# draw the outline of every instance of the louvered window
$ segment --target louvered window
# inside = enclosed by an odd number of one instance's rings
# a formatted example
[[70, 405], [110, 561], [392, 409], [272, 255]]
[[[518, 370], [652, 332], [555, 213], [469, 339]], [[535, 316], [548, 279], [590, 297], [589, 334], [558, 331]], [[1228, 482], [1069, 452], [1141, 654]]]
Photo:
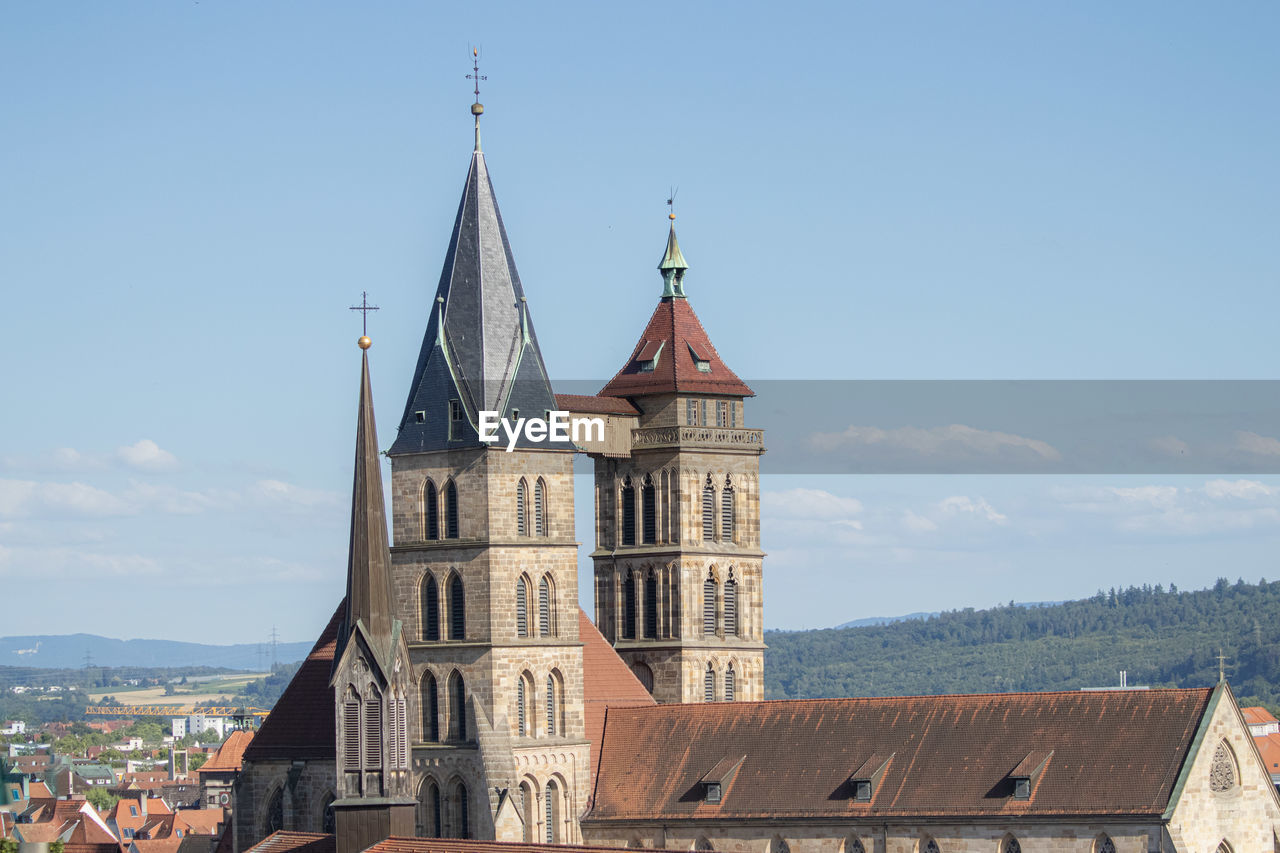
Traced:
[[446, 537], [452, 539], [459, 538], [458, 499], [456, 484], [450, 480], [446, 487]]
[[521, 578], [517, 582], [516, 597], [517, 637], [524, 638], [529, 637], [527, 590], [526, 580]]
[[646, 479], [642, 489], [643, 535], [643, 544], [656, 544], [657, 511], [656, 506], [656, 489], [651, 479]]
[[397, 701], [399, 716], [398, 735], [399, 733], [399, 766], [403, 768], [408, 766], [408, 736], [407, 703], [405, 698], [402, 695]]
[[724, 401], [718, 401], [716, 405], [716, 426], [724, 428], [727, 424], [728, 416], [728, 403]]
[[527, 521], [527, 483], [522, 479], [518, 482], [516, 500], [517, 528], [518, 535], [523, 536], [527, 535], [528, 528]]
[[344, 704], [343, 711], [343, 746], [344, 766], [347, 771], [358, 771], [360, 767], [360, 708], [359, 701], [353, 696], [349, 696]]
[[422, 698], [422, 728], [424, 741], [435, 742], [440, 741], [437, 684], [434, 676], [429, 673], [424, 673], [421, 690]]
[[725, 583], [724, 596], [724, 631], [727, 636], [738, 636], [738, 631], [737, 621], [738, 617], [736, 597], [737, 581], [731, 576]]
[[704, 702], [713, 702], [715, 697], [715, 672], [710, 662], [704, 676]]
[[426, 518], [426, 540], [439, 540], [439, 504], [437, 488], [433, 482], [428, 480], [424, 497]]
[[697, 401], [693, 399], [688, 399], [686, 403], [686, 420], [688, 425], [698, 425], [698, 420]]
[[708, 415], [707, 411], [708, 401], [704, 399], [700, 401], [700, 421], [701, 425], [708, 425]]
[[703, 635], [708, 637], [716, 635], [716, 583], [713, 578], [708, 578], [704, 583], [703, 620]]
[[624, 580], [623, 599], [623, 621], [621, 634], [624, 639], [634, 639], [635, 635], [636, 613], [636, 594], [634, 574], [629, 570]]
[[656, 574], [651, 570], [645, 578], [644, 601], [645, 618], [644, 623], [644, 634], [645, 638], [653, 639], [657, 638], [658, 609], [658, 586]]
[[423, 634], [425, 640], [436, 641], [440, 640], [439, 621], [439, 598], [438, 589], [435, 579], [430, 575], [426, 575], [423, 580], [422, 602]]
[[735, 516], [735, 491], [727, 485], [722, 492], [721, 501], [721, 540], [726, 543], [732, 543], [734, 538]]
[[535, 526], [535, 535], [541, 537], [548, 535], [546, 516], [545, 484], [540, 478], [535, 485], [535, 500], [534, 504]]
[[457, 741], [465, 741], [467, 737], [467, 731], [465, 711], [465, 694], [463, 682], [459, 673], [455, 671], [450, 678], [448, 688], [449, 695], [450, 729], [451, 739]]
[[553, 735], [557, 734], [556, 719], [557, 698], [556, 693], [556, 684], [554, 676], [549, 675], [547, 679], [546, 692], [546, 697], [547, 735]]
[[454, 575], [450, 583], [449, 592], [449, 601], [450, 619], [449, 623], [451, 640], [461, 640], [465, 638], [465, 597], [463, 583], [459, 575]]
[[715, 501], [715, 489], [709, 481], [704, 487], [702, 494], [702, 524], [704, 541], [714, 541], [716, 524]]
[[725, 676], [724, 693], [724, 701], [734, 701], [736, 689], [736, 675], [732, 663], [730, 663], [727, 668]]
[[539, 588], [539, 632], [542, 637], [553, 636], [553, 620], [550, 583], [546, 575], [540, 579]]
[[365, 732], [366, 748], [365, 765], [366, 769], [374, 769], [382, 767], [382, 708], [380, 699], [376, 697], [365, 701]]
[[729, 413], [729, 424], [730, 428], [737, 428], [737, 404], [733, 402], [728, 403]]
[[517, 734], [522, 737], [527, 735], [526, 720], [526, 679], [522, 676], [518, 679], [517, 688]]
[[554, 783], [548, 782], [544, 797], [545, 841], [549, 844], [556, 843], [556, 805], [555, 798], [557, 789]]
[[469, 798], [468, 791], [464, 783], [459, 782], [457, 789], [458, 815], [457, 832], [457, 837], [465, 839], [470, 837], [469, 824]]
[[635, 544], [635, 489], [629, 482], [622, 488], [622, 505], [621, 520], [622, 534], [621, 538], [623, 546], [631, 546]]

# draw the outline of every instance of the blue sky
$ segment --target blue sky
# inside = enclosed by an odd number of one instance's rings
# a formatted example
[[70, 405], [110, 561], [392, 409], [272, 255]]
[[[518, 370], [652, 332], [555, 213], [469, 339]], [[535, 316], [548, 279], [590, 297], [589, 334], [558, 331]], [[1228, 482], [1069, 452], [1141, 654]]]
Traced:
[[[668, 188], [677, 184], [681, 245], [692, 266], [686, 289], [723, 357], [745, 379], [1274, 379], [1280, 302], [1280, 69], [1274, 46], [1280, 12], [1273, 4], [616, 4], [200, 3], [8, 4], [0, 8], [0, 328], [11, 349], [0, 435], [0, 567], [7, 634], [93, 632], [197, 640], [313, 637], [341, 594], [358, 368], [354, 303], [363, 289], [384, 309], [372, 317], [374, 387], [385, 446], [403, 402], [471, 151], [469, 45], [482, 46], [487, 159], [550, 372], [566, 379], [605, 379], [620, 365], [657, 299]], [[767, 616], [770, 627], [815, 627], [873, 615], [1082, 596], [1113, 583], [1209, 584], [1218, 576], [1273, 576], [1280, 531], [1280, 479], [1265, 477], [838, 476], [766, 479]], [[835, 589], [815, 608], [808, 589]]]

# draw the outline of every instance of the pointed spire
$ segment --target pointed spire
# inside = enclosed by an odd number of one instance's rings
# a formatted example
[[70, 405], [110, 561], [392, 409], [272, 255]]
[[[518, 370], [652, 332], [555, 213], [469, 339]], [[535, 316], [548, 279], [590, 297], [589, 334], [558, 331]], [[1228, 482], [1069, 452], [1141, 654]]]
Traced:
[[683, 286], [683, 278], [688, 267], [679, 247], [674, 225], [675, 213], [669, 214], [670, 228], [665, 254], [658, 268], [663, 277], [664, 283], [663, 297], [676, 297], [685, 298]]
[[354, 471], [345, 621], [344, 640], [348, 639], [358, 623], [362, 623], [367, 636], [383, 656], [390, 652], [394, 618], [392, 605], [391, 570], [380, 463], [372, 400], [367, 351], [371, 343], [367, 335], [358, 342], [363, 351]]
[[485, 75], [480, 75], [478, 69], [478, 48], [473, 47], [473, 73], [467, 77], [475, 81], [475, 101], [471, 108], [475, 123], [475, 135], [474, 152], [481, 153], [480, 128], [479, 124], [480, 118], [484, 111], [484, 107], [479, 100], [479, 81], [488, 79]]

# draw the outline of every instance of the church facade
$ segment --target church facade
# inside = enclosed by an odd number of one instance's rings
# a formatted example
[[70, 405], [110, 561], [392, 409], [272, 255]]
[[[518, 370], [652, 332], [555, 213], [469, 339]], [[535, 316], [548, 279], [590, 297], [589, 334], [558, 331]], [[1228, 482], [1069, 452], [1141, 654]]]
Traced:
[[[250, 746], [234, 790], [236, 853], [279, 830], [334, 834], [338, 853], [357, 853], [390, 836], [774, 853], [1016, 853], [1036, 851], [1127, 853], [1280, 851], [1280, 803], [1226, 684], [1202, 690], [762, 702], [764, 638], [759, 466], [765, 436], [748, 425], [744, 403], [754, 393], [721, 359], [685, 293], [687, 269], [672, 219], [662, 260], [659, 302], [618, 373], [594, 397], [554, 394], [480, 144], [478, 102], [475, 145], [412, 381], [390, 451], [391, 519], [386, 519], [367, 350], [362, 358], [346, 597]], [[602, 420], [605, 434], [576, 442], [519, 438], [510, 452], [482, 435], [482, 417], [541, 418], [556, 410]], [[581, 451], [594, 461], [594, 624], [579, 608], [572, 456]]]

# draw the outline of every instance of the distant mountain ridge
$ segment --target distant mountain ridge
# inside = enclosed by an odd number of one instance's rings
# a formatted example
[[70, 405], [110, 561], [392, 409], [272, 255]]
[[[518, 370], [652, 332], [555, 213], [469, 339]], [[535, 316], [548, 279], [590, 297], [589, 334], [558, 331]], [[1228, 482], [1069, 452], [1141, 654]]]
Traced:
[[[931, 612], [915, 612], [899, 616], [887, 617], [868, 617], [854, 620], [835, 626], [834, 630], [875, 626], [881, 626], [905, 621], [926, 619], [940, 615], [940, 610]], [[1036, 602], [1013, 602], [1014, 606], [1028, 608], [1049, 607], [1064, 603], [1060, 601], [1038, 601]]]
[[[226, 645], [207, 644], [151, 639], [122, 640], [88, 634], [0, 637], [0, 665], [55, 669], [84, 667], [87, 653], [93, 666], [109, 667], [128, 666], [153, 667], [209, 666], [251, 671], [263, 671], [272, 664], [271, 644], [246, 643]], [[304, 658], [309, 651], [312, 642], [278, 643], [275, 648], [275, 659], [280, 663], [290, 663]]]

